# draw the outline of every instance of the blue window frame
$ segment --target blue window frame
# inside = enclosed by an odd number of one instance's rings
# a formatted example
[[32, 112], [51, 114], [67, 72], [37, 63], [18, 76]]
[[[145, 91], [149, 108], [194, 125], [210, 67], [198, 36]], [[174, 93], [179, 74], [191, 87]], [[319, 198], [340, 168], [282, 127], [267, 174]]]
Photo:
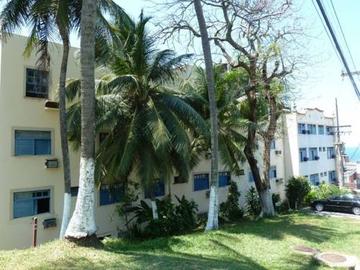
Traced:
[[276, 144], [274, 138], [271, 142], [270, 147], [270, 149], [275, 149], [276, 148]]
[[219, 187], [224, 187], [230, 185], [231, 179], [231, 173], [227, 171], [225, 172], [219, 172]]
[[332, 126], [326, 126], [326, 134], [329, 135], [334, 135], [334, 131]]
[[318, 134], [320, 135], [324, 135], [325, 131], [324, 133], [324, 125], [318, 125]]
[[13, 197], [13, 218], [17, 218], [31, 216], [39, 214], [46, 213], [50, 212], [50, 189], [42, 190], [23, 192], [14, 192]]
[[311, 147], [313, 148], [309, 148], [309, 152], [310, 160], [317, 160], [319, 159], [318, 152], [318, 148], [316, 147]]
[[209, 175], [208, 173], [205, 173], [201, 174], [194, 174], [194, 191], [198, 191], [205, 190], [209, 189]]
[[15, 130], [15, 156], [30, 155], [51, 155], [51, 131], [42, 131], [20, 130]]
[[336, 177], [336, 171], [329, 171], [328, 174], [328, 179], [329, 183], [334, 184], [335, 184], [337, 180]]
[[248, 181], [250, 182], [254, 182], [254, 177], [252, 172], [250, 171], [249, 170], [248, 177]]
[[305, 148], [301, 148], [300, 147], [299, 152], [300, 161], [303, 162], [308, 160], [307, 153], [307, 149]]
[[298, 123], [298, 133], [301, 134], [306, 134], [306, 125], [303, 123]]
[[145, 198], [151, 198], [153, 193], [154, 198], [155, 197], [160, 197], [165, 195], [165, 184], [163, 180], [157, 180], [152, 187], [146, 188], [145, 189]]
[[335, 156], [335, 152], [334, 147], [327, 147], [327, 158], [330, 159], [334, 159], [336, 155]]
[[269, 178], [271, 179], [275, 179], [277, 177], [277, 173], [276, 166], [271, 166], [269, 170]]
[[309, 124], [307, 125], [308, 129], [308, 134], [312, 134], [313, 135], [317, 134], [316, 129], [316, 125], [314, 124]]
[[26, 71], [26, 97], [47, 98], [48, 96], [48, 73], [49, 72], [36, 69], [27, 68]]
[[316, 186], [320, 184], [320, 181], [319, 174], [311, 174], [310, 177], [310, 181], [312, 185], [316, 185]]
[[108, 205], [118, 203], [120, 202], [123, 196], [124, 192], [124, 190], [123, 185], [117, 184], [115, 185], [101, 185], [99, 193], [100, 206]]

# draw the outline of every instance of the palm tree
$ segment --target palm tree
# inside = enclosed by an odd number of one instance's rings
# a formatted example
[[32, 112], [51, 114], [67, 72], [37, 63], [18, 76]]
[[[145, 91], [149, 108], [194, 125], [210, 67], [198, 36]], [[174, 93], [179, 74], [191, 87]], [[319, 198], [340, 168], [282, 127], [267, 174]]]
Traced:
[[203, 12], [202, 6], [200, 0], [194, 0], [194, 6], [199, 26], [205, 63], [205, 67], [206, 73], [209, 104], [210, 118], [211, 128], [210, 132], [211, 136], [211, 172], [210, 191], [209, 208], [208, 219], [206, 227], [206, 230], [213, 230], [218, 228], [218, 213], [219, 209], [218, 196], [218, 190], [217, 186], [218, 180], [218, 115], [216, 103], [215, 92], [215, 81], [213, 71], [213, 66], [210, 43], [209, 40], [206, 23]]
[[81, 38], [80, 56], [81, 70], [81, 151], [80, 167], [79, 191], [74, 212], [66, 231], [65, 236], [68, 239], [85, 239], [94, 236], [96, 232], [95, 215], [95, 182], [94, 178], [95, 168], [94, 154], [95, 140], [95, 32], [96, 10], [96, 1], [88, 0], [83, 0], [82, 4], [80, 28]]
[[[118, 33], [120, 44], [115, 44], [107, 51], [108, 61], [99, 68], [99, 74], [105, 74], [96, 81], [96, 91], [97, 131], [107, 131], [108, 135], [102, 143], [97, 155], [97, 178], [107, 183], [126, 183], [132, 173], [139, 179], [144, 188], [151, 189], [158, 178], [167, 182], [174, 173], [182, 178], [187, 179], [189, 175], [191, 154], [190, 153], [191, 139], [187, 130], [191, 128], [196, 132], [206, 134], [208, 129], [206, 123], [199, 114], [174, 91], [169, 86], [190, 55], [175, 56], [174, 52], [170, 50], [156, 50], [154, 46], [155, 38], [150, 36], [146, 32], [146, 25], [149, 20], [141, 13], [139, 22], [130, 27], [114, 26]], [[69, 131], [71, 140], [79, 142], [79, 132], [78, 128], [80, 109], [79, 102], [69, 108]], [[71, 80], [68, 85], [68, 96], [71, 101], [79, 95], [79, 80]], [[156, 218], [156, 204], [152, 193], [152, 202], [154, 218]]]
[[[244, 93], [244, 84], [242, 80], [243, 76], [236, 70], [226, 71], [223, 65], [215, 65], [213, 69], [214, 71], [216, 95], [216, 102], [218, 111], [219, 147], [219, 153], [221, 160], [228, 169], [236, 175], [240, 175], [242, 168], [240, 164], [246, 160], [243, 151], [246, 140], [245, 134], [248, 126], [248, 121], [243, 116], [241, 111], [243, 106], [240, 98]], [[184, 99], [208, 121], [210, 120], [209, 103], [208, 95], [206, 74], [204, 69], [196, 66], [190, 77], [180, 81], [180, 92]], [[202, 145], [195, 150], [198, 155], [203, 156], [210, 149], [209, 140], [204, 140], [203, 137], [196, 137], [194, 141], [194, 145]]]
[[[81, 0], [51, 0], [47, 1], [39, 0], [28, 1], [16, 0], [11, 0], [5, 6], [0, 15], [0, 20], [2, 21], [1, 30], [5, 37], [11, 34], [15, 29], [20, 28], [24, 25], [31, 26], [31, 31], [24, 54], [29, 55], [35, 49], [37, 50], [39, 67], [48, 70], [50, 63], [50, 55], [48, 50], [49, 40], [53, 39], [58, 33], [62, 42], [63, 48], [59, 79], [59, 112], [60, 132], [62, 155], [64, 178], [64, 202], [62, 224], [60, 232], [60, 238], [63, 238], [71, 215], [71, 176], [67, 135], [66, 114], [66, 98], [65, 91], [67, 72], [67, 68], [70, 46], [69, 36], [71, 31], [78, 30], [80, 22]], [[119, 21], [126, 23], [130, 21], [125, 12], [111, 0], [98, 1], [97, 10], [97, 14], [96, 35], [99, 49], [105, 43], [111, 39], [112, 33], [108, 23], [103, 14], [110, 14]]]

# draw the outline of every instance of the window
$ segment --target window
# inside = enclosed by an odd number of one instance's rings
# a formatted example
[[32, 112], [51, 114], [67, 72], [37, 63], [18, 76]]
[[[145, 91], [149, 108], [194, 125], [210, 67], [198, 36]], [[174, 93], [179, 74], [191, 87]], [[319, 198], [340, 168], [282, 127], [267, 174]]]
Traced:
[[209, 174], [207, 173], [203, 173], [205, 174], [194, 174], [194, 191], [206, 190], [209, 189]]
[[269, 178], [271, 179], [275, 179], [277, 176], [276, 166], [271, 166], [269, 170]]
[[15, 156], [30, 155], [51, 155], [51, 131], [37, 131], [19, 130], [15, 130]]
[[311, 174], [310, 177], [310, 181], [312, 185], [319, 185], [320, 183], [319, 174]]
[[276, 147], [276, 145], [275, 140], [272, 140], [270, 145], [270, 149], [275, 149]]
[[300, 148], [299, 151], [300, 157], [300, 161], [303, 162], [308, 160], [307, 153], [307, 149], [305, 148]]
[[79, 187], [71, 187], [71, 197], [77, 197], [78, 195], [78, 193]]
[[320, 135], [324, 135], [324, 125], [318, 125], [318, 134]]
[[49, 189], [45, 190], [42, 190], [26, 192], [15, 192], [13, 195], [13, 218], [17, 218], [36, 215], [39, 214], [46, 213], [50, 212], [50, 190]]
[[188, 181], [188, 179], [180, 177], [181, 176], [174, 176], [174, 184], [176, 184], [187, 183]]
[[325, 176], [327, 176], [327, 172], [325, 170], [324, 175]]
[[316, 125], [314, 124], [309, 124], [307, 125], [308, 127], [308, 134], [313, 134], [313, 135], [317, 134], [316, 129]]
[[327, 150], [327, 158], [330, 159], [334, 159], [335, 157], [335, 152], [334, 147], [328, 147]]
[[248, 181], [250, 182], [254, 182], [254, 177], [252, 172], [250, 171], [249, 170], [248, 177]]
[[309, 148], [309, 152], [310, 160], [318, 160], [319, 158], [318, 154], [317, 147], [313, 147], [315, 148]]
[[319, 152], [322, 152], [322, 147], [319, 147]]
[[328, 179], [329, 183], [334, 184], [335, 184], [337, 180], [336, 177], [336, 171], [329, 171], [328, 174]]
[[145, 189], [145, 198], [152, 198], [152, 196], [156, 197], [160, 197], [165, 195], [165, 184], [163, 180], [158, 179], [153, 185], [152, 187], [146, 188]]
[[113, 185], [101, 185], [99, 194], [100, 206], [113, 204], [115, 203], [119, 203], [124, 193], [123, 185], [117, 184]]
[[226, 171], [228, 172], [219, 172], [219, 187], [224, 187], [230, 185], [231, 177], [231, 176], [230, 172]]
[[298, 123], [298, 133], [301, 134], [306, 134], [306, 125], [302, 123]]
[[334, 135], [333, 127], [329, 126], [326, 126], [326, 134], [329, 135]]
[[28, 68], [26, 70], [26, 96], [28, 97], [47, 98], [48, 96], [48, 73], [49, 72], [40, 70]]

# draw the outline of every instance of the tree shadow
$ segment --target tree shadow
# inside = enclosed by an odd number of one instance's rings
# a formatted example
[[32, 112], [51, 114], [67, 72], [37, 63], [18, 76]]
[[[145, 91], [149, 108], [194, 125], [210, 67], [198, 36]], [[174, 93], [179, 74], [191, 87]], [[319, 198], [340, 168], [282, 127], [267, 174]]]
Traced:
[[255, 222], [251, 221], [246, 221], [239, 223], [235, 226], [224, 227], [222, 230], [227, 237], [234, 236], [234, 240], [238, 235], [245, 234], [252, 234], [271, 240], [282, 240], [288, 235], [294, 236], [302, 239], [305, 241], [316, 243], [316, 244], [327, 241], [334, 236], [339, 234], [337, 231], [329, 228], [322, 227], [318, 225], [295, 222], [291, 214], [286, 216], [276, 217], [272, 218], [262, 219]]

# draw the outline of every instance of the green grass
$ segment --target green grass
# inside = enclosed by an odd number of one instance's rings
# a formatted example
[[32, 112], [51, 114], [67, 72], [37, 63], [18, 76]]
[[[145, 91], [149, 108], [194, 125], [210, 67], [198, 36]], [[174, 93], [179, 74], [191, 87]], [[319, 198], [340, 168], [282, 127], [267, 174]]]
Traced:
[[360, 222], [356, 220], [315, 216], [314, 215], [298, 214], [285, 215], [274, 218], [257, 221], [245, 221], [224, 227], [219, 231], [207, 233], [199, 232], [187, 235], [156, 239], [140, 242], [129, 242], [121, 240], [111, 239], [104, 240], [105, 248], [100, 250], [89, 248], [80, 248], [66, 242], [56, 241], [43, 245], [35, 249], [4, 251], [0, 252], [0, 269], [125, 269], [242, 269], [246, 270], [261, 269], [326, 269], [307, 257], [293, 253], [293, 246], [300, 244], [317, 248], [323, 251], [334, 250], [360, 257]]

